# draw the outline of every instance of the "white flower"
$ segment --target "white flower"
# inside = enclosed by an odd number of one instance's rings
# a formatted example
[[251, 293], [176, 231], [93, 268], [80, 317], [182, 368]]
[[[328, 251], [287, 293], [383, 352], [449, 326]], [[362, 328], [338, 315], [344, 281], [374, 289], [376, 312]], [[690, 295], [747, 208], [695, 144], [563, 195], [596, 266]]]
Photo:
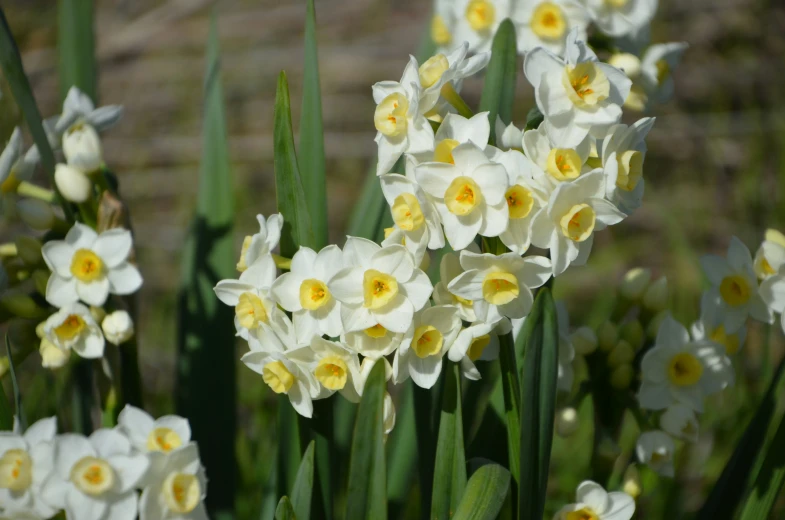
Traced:
[[341, 305], [333, 296], [328, 288], [327, 283], [343, 266], [341, 249], [334, 245], [329, 245], [317, 253], [308, 247], [301, 247], [292, 258], [290, 272], [282, 274], [270, 287], [270, 294], [286, 310], [293, 313], [294, 327], [300, 344], [308, 344], [314, 335], [336, 337], [342, 333], [341, 312]]
[[74, 167], [86, 173], [96, 172], [101, 168], [103, 161], [101, 142], [97, 132], [90, 124], [84, 123], [77, 123], [68, 128], [63, 136], [62, 145], [64, 154], [69, 166]]
[[207, 479], [200, 461], [198, 449], [196, 443], [190, 443], [168, 456], [160, 470], [151, 480], [142, 492], [139, 504], [139, 510], [140, 520], [209, 520], [203, 501], [206, 497]]
[[482, 377], [475, 365], [476, 361], [489, 361], [497, 358], [499, 353], [499, 335], [510, 332], [511, 325], [509, 320], [503, 319], [495, 323], [490, 323], [478, 321], [461, 330], [448, 352], [449, 359], [455, 362], [460, 362], [462, 375], [471, 380], [478, 380]]
[[622, 492], [606, 492], [601, 485], [591, 481], [584, 481], [578, 487], [576, 493], [576, 503], [565, 506], [556, 513], [553, 520], [571, 520], [575, 518], [587, 518], [593, 520], [630, 520], [635, 512], [635, 500], [629, 495]]
[[424, 114], [428, 113], [438, 102], [443, 88], [446, 84], [450, 84], [447, 88], [459, 88], [463, 79], [472, 76], [487, 66], [490, 59], [490, 52], [477, 54], [467, 59], [468, 43], [464, 42], [447, 54], [437, 53], [418, 67], [419, 83], [422, 89], [419, 104], [419, 111]]
[[102, 107], [96, 109], [91, 99], [76, 87], [72, 86], [69, 90], [63, 104], [63, 113], [57, 120], [54, 131], [58, 136], [62, 135], [73, 125], [83, 121], [87, 123], [99, 131], [107, 129], [115, 125], [121, 117], [123, 112], [122, 106], [116, 105], [109, 105]]
[[410, 327], [406, 333], [395, 333], [388, 330], [381, 325], [378, 324], [363, 330], [345, 333], [340, 340], [348, 347], [366, 358], [375, 359], [388, 355], [398, 348], [407, 337], [410, 339], [412, 331]]
[[642, 381], [638, 396], [642, 409], [661, 410], [676, 402], [686, 405], [698, 412], [702, 412], [704, 398], [734, 384], [734, 375], [730, 361], [715, 343], [708, 341], [690, 341], [686, 328], [667, 314], [660, 325], [654, 347], [644, 355], [641, 365], [641, 373]]
[[661, 475], [668, 477], [674, 477], [674, 471], [673, 456], [675, 449], [673, 439], [663, 431], [656, 430], [642, 433], [638, 439], [636, 446], [636, 454], [640, 462], [649, 466], [652, 470]]
[[664, 103], [670, 100], [674, 91], [674, 82], [672, 74], [681, 60], [682, 55], [686, 51], [688, 44], [684, 42], [675, 42], [664, 44], [656, 44], [649, 47], [646, 51], [641, 61], [641, 79], [649, 101], [657, 103]]
[[418, 182], [424, 191], [434, 197], [435, 204], [441, 216], [448, 242], [454, 250], [464, 249], [472, 242], [478, 233], [488, 237], [498, 236], [507, 228], [509, 213], [505, 196], [508, 180], [507, 171], [503, 165], [491, 162], [482, 150], [470, 142], [458, 146], [451, 151], [456, 164], [431, 162], [418, 165], [415, 172]]
[[83, 171], [75, 167], [63, 164], [57, 164], [54, 178], [57, 189], [67, 201], [77, 203], [82, 203], [88, 200], [92, 193], [92, 182]]
[[533, 303], [532, 289], [542, 286], [551, 276], [551, 263], [546, 257], [534, 256], [521, 257], [516, 253], [506, 253], [498, 256], [491, 254], [478, 254], [463, 250], [460, 257], [461, 266], [466, 271], [448, 283], [448, 291], [473, 302], [475, 314], [480, 321], [497, 322], [502, 316], [510, 318], [522, 318], [528, 314]]
[[749, 250], [737, 237], [732, 237], [725, 258], [715, 255], [706, 255], [701, 258], [701, 265], [712, 287], [709, 292], [714, 296], [719, 296], [724, 316], [723, 323], [726, 331], [735, 331], [745, 322], [748, 316], [766, 323], [773, 323], [773, 315], [759, 293], [758, 281], [753, 268], [753, 260]]
[[757, 277], [762, 280], [771, 276], [777, 273], [785, 263], [785, 235], [774, 229], [767, 229], [765, 235], [765, 239], [756, 253], [754, 260], [754, 267]]
[[104, 352], [105, 340], [100, 327], [95, 321], [89, 309], [80, 303], [72, 303], [64, 306], [46, 320], [43, 327], [44, 337], [52, 346], [65, 354], [69, 350], [75, 351], [79, 356], [89, 359], [101, 358]]
[[280, 240], [283, 223], [283, 218], [281, 214], [276, 214], [270, 215], [267, 219], [260, 214], [256, 217], [260, 227], [260, 231], [252, 236], [246, 236], [243, 242], [240, 258], [237, 264], [237, 270], [243, 272], [251, 266], [255, 265], [259, 262], [266, 262], [271, 259], [271, 253], [277, 247]]
[[410, 376], [416, 385], [422, 388], [431, 388], [436, 382], [441, 372], [444, 354], [449, 350], [461, 329], [461, 321], [455, 306], [434, 306], [415, 313], [412, 324], [413, 334], [410, 341], [402, 344], [396, 352], [393, 364], [393, 378], [398, 385]]
[[[437, 305], [456, 305], [460, 318], [464, 321], [473, 322], [477, 319], [474, 310], [473, 302], [469, 299], [463, 298], [449, 291], [448, 288], [449, 283], [463, 273], [464, 270], [460, 263], [459, 254], [451, 252], [447, 252], [442, 257], [440, 264], [440, 281], [434, 286], [433, 299]], [[480, 253], [479, 247], [474, 243], [470, 243], [466, 250], [478, 254]]]
[[518, 2], [512, 14], [512, 19], [516, 27], [518, 53], [526, 53], [537, 47], [542, 47], [557, 55], [564, 53], [567, 36], [572, 29], [576, 30], [579, 39], [586, 40], [586, 30], [590, 20], [588, 11], [578, 2], [569, 0], [536, 0], [532, 1]]
[[785, 330], [785, 269], [781, 268], [779, 273], [766, 279], [761, 283], [760, 292], [761, 296], [766, 304], [773, 312], [781, 313], [781, 325], [784, 332]]
[[134, 244], [130, 232], [120, 228], [110, 229], [99, 234], [86, 225], [75, 223], [66, 236], [64, 241], [53, 240], [44, 244], [42, 251], [45, 262], [52, 272], [46, 288], [46, 300], [58, 308], [81, 300], [91, 305], [100, 306], [104, 304], [109, 294], [126, 295], [136, 291], [142, 286], [142, 278], [136, 267], [127, 260]]
[[396, 411], [390, 393], [385, 391], [383, 405], [383, 422], [385, 439], [394, 428], [396, 420]]
[[33, 147], [26, 153], [24, 153], [23, 146], [23, 139], [21, 129], [17, 126], [12, 133], [8, 142], [0, 155], [0, 190], [4, 193], [14, 192], [20, 181], [25, 181], [30, 179], [39, 160], [37, 149]]
[[611, 202], [628, 215], [640, 207], [644, 191], [643, 166], [647, 149], [645, 142], [645, 138], [655, 122], [655, 118], [644, 118], [629, 126], [622, 124], [612, 126], [603, 141], [601, 149], [603, 169], [607, 177], [606, 186], [606, 196]]
[[344, 345], [323, 339], [319, 336], [313, 336], [309, 346], [289, 351], [287, 355], [292, 360], [307, 368], [316, 379], [324, 390], [319, 397], [326, 397], [337, 391], [351, 402], [359, 402], [363, 390], [364, 380], [361, 373], [359, 360], [357, 354]]
[[[530, 159], [516, 150], [510, 150], [500, 157], [497, 153], [492, 159], [505, 165], [508, 172], [509, 182], [509, 187], [505, 193], [509, 215], [509, 222], [506, 230], [499, 235], [500, 240], [513, 252], [522, 255], [528, 250], [531, 242], [531, 224], [534, 217], [543, 206], [547, 206], [550, 192], [547, 187], [543, 187], [541, 180], [544, 175]], [[491, 154], [496, 149], [489, 147]]]
[[608, 63], [613, 66], [624, 72], [627, 77], [634, 81], [640, 77], [642, 69], [642, 64], [640, 58], [634, 54], [623, 52], [619, 52], [614, 54], [608, 59]]
[[475, 115], [469, 119], [454, 113], [448, 113], [444, 118], [435, 135], [433, 149], [420, 153], [412, 155], [416, 163], [427, 162], [455, 163], [452, 154], [453, 149], [462, 144], [470, 142], [483, 150], [487, 147], [490, 135], [490, 125], [487, 111]]
[[496, 142], [496, 146], [500, 149], [505, 151], [513, 149], [520, 150], [522, 149], [523, 130], [519, 129], [512, 123], [506, 126], [504, 124], [500, 117], [497, 115], [495, 126]]
[[723, 325], [724, 317], [723, 305], [718, 295], [708, 292], [702, 294], [701, 303], [701, 312], [700, 319], [692, 324], [691, 334], [694, 341], [709, 340], [721, 345], [727, 355], [731, 356], [737, 353], [746, 340], [747, 329], [744, 324], [734, 331], [727, 331]]
[[469, 51], [478, 52], [490, 50], [493, 37], [502, 21], [510, 16], [512, 9], [511, 0], [458, 0], [453, 3], [456, 22], [453, 37], [454, 42], [469, 42]]
[[630, 91], [631, 81], [622, 72], [608, 64], [599, 62], [595, 54], [584, 42], [577, 39], [577, 30], [568, 35], [564, 60], [543, 48], [536, 48], [525, 56], [524, 71], [527, 78], [534, 87], [537, 105], [545, 118], [543, 124], [548, 135], [553, 142], [564, 148], [576, 147], [595, 126], [606, 127], [618, 122], [622, 112], [621, 107]]
[[342, 304], [341, 312], [344, 330], [348, 332], [363, 330], [379, 324], [391, 332], [405, 333], [411, 324], [414, 312], [424, 307], [429, 299], [433, 289], [428, 276], [421, 270], [416, 268], [411, 254], [401, 245], [394, 245], [382, 247], [368, 240], [349, 236], [344, 249], [344, 260], [346, 267], [337, 273], [328, 283], [329, 290]]
[[99, 429], [88, 438], [74, 434], [65, 434], [57, 437], [54, 461], [56, 471], [45, 480], [42, 492], [43, 498], [52, 505], [65, 510], [68, 518], [84, 520], [117, 520], [133, 518], [137, 515], [138, 498], [135, 489], [149, 467], [148, 458], [143, 454], [134, 454], [129, 440], [117, 430]]
[[542, 186], [552, 191], [561, 183], [575, 180], [582, 174], [592, 171], [592, 167], [588, 163], [591, 153], [591, 146], [594, 139], [591, 135], [587, 135], [583, 140], [573, 147], [562, 147], [554, 143], [548, 135], [545, 125], [541, 124], [538, 128], [524, 131], [522, 145], [527, 158], [531, 160], [539, 169], [534, 171], [532, 176], [541, 180]]
[[589, 11], [594, 22], [602, 32], [614, 37], [629, 36], [634, 38], [648, 27], [657, 9], [658, 0], [584, 0], [586, 6]]
[[660, 418], [660, 426], [665, 432], [674, 437], [693, 442], [697, 442], [698, 438], [698, 420], [694, 411], [689, 407], [680, 403], [675, 403], [667, 408]]
[[23, 435], [18, 432], [0, 432], [0, 503], [5, 509], [5, 513], [12, 518], [27, 516], [34, 518], [51, 518], [57, 511], [42, 499], [41, 488], [44, 482], [54, 470], [53, 459], [57, 421], [56, 416], [38, 421], [27, 429]]
[[534, 217], [532, 223], [532, 244], [543, 249], [550, 249], [553, 271], [553, 276], [557, 276], [566, 270], [569, 265], [584, 265], [592, 248], [594, 232], [621, 221], [626, 216], [604, 198], [605, 188], [604, 174], [598, 170], [589, 173], [581, 176], [573, 182], [560, 184], [551, 195], [547, 207], [543, 207]]
[[456, 22], [456, 15], [453, 0], [434, 0], [434, 14], [431, 20], [430, 29], [430, 35], [435, 45], [442, 51], [455, 47], [456, 44], [461, 44], [461, 41], [455, 42], [453, 38], [453, 34]]
[[373, 95], [376, 106], [374, 121], [377, 132], [375, 139], [378, 149], [377, 175], [388, 173], [403, 153], [417, 153], [433, 149], [434, 132], [418, 106], [422, 89], [421, 90], [417, 60], [412, 56], [404, 71], [400, 82], [386, 81], [373, 84]]
[[102, 320], [101, 327], [106, 338], [109, 342], [118, 345], [132, 338], [134, 334], [134, 325], [129, 313], [123, 310], [118, 310], [109, 314]]
[[55, 345], [48, 339], [45, 337], [41, 339], [39, 347], [39, 353], [42, 359], [42, 368], [57, 369], [63, 367], [69, 361], [71, 352], [69, 349]]

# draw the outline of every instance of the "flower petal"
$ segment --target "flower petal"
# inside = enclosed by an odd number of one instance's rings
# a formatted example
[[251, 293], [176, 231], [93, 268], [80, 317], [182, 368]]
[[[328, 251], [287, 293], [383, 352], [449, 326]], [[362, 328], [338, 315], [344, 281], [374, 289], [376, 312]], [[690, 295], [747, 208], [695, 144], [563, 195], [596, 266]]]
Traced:
[[143, 279], [136, 266], [128, 262], [123, 262], [108, 272], [107, 276], [111, 285], [111, 291], [113, 294], [124, 295], [131, 294], [137, 291], [143, 283]]
[[120, 228], [114, 228], [103, 232], [97, 237], [93, 245], [92, 249], [104, 262], [110, 268], [115, 267], [127, 259], [131, 251], [133, 244], [132, 237], [130, 231]]

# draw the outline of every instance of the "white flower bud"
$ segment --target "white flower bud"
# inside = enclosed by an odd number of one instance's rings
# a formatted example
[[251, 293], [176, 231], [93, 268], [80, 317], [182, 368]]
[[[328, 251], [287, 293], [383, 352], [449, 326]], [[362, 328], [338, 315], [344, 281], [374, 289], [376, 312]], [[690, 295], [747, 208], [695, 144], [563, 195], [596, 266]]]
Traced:
[[626, 470], [623, 477], [623, 491], [635, 499], [642, 493], [642, 485], [638, 468], [636, 464], [631, 464]]
[[623, 71], [629, 78], [634, 79], [641, 75], [641, 60], [636, 56], [629, 53], [618, 53], [611, 56], [608, 61], [609, 64]]
[[595, 351], [598, 345], [598, 339], [596, 334], [590, 327], [582, 326], [577, 329], [571, 334], [570, 339], [576, 353], [583, 356], [588, 355]]
[[579, 426], [578, 414], [576, 409], [572, 407], [567, 407], [557, 412], [556, 417], [556, 423], [555, 425], [557, 434], [563, 438], [569, 437], [577, 431]]
[[673, 456], [675, 448], [672, 438], [662, 431], [657, 430], [642, 433], [637, 441], [636, 450], [637, 456], [641, 463], [648, 465], [652, 470], [661, 475], [672, 478], [674, 475], [674, 469]]
[[66, 364], [70, 357], [70, 350], [60, 348], [46, 338], [42, 338], [39, 349], [39, 352], [42, 358], [42, 368], [55, 369], [60, 368]]
[[659, 312], [668, 308], [668, 283], [666, 277], [662, 276], [650, 285], [644, 294], [643, 299], [643, 305], [648, 309], [655, 312]]
[[134, 333], [134, 329], [132, 320], [129, 314], [123, 310], [110, 313], [104, 318], [101, 325], [104, 335], [109, 342], [118, 345], [130, 339]]
[[384, 433], [385, 437], [392, 431], [395, 425], [396, 419], [396, 413], [394, 405], [391, 396], [389, 392], [385, 392], [383, 403], [383, 415]]
[[85, 173], [78, 169], [64, 164], [57, 164], [55, 172], [55, 183], [62, 196], [68, 201], [78, 203], [86, 202], [90, 196], [92, 189], [92, 183]]
[[[365, 357], [362, 362], [360, 368], [361, 375], [364, 381], [366, 380], [374, 366], [378, 358], [369, 357]], [[392, 367], [389, 362], [386, 358], [382, 357], [385, 364], [385, 380], [388, 381], [392, 378], [393, 372]]]
[[698, 438], [699, 426], [695, 412], [687, 406], [680, 403], [676, 403], [667, 408], [660, 418], [660, 427], [666, 432], [674, 437], [693, 442], [697, 442]]
[[31, 228], [35, 230], [44, 231], [51, 229], [55, 223], [56, 218], [50, 204], [38, 199], [26, 198], [17, 200], [16, 205], [17, 213], [20, 219]]
[[649, 269], [641, 268], [633, 268], [627, 272], [624, 276], [620, 286], [619, 291], [623, 297], [629, 300], [636, 301], [642, 297], [651, 280], [651, 272]]
[[101, 144], [100, 139], [96, 131], [91, 125], [84, 123], [78, 123], [68, 129], [64, 134], [62, 144], [64, 154], [69, 165], [80, 169], [87, 173], [91, 173], [100, 170], [103, 161]]

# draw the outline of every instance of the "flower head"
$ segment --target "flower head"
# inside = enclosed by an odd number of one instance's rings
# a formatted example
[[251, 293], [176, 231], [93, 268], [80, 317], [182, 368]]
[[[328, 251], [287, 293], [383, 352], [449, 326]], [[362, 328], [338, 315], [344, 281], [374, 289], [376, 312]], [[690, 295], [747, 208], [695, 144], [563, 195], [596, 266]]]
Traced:
[[602, 143], [602, 157], [603, 170], [607, 176], [606, 185], [606, 197], [628, 215], [640, 207], [642, 201], [644, 186], [643, 175], [643, 165], [647, 149], [644, 140], [654, 123], [654, 118], [644, 118], [629, 126], [622, 124], [612, 126]]
[[564, 54], [567, 37], [571, 30], [576, 30], [580, 40], [586, 40], [586, 30], [590, 20], [588, 11], [580, 3], [569, 0], [537, 0], [532, 2], [518, 2], [511, 17], [516, 26], [518, 53], [525, 53], [539, 47], [544, 48], [557, 55]]
[[64, 306], [46, 320], [43, 326], [44, 338], [49, 344], [46, 348], [54, 348], [63, 353], [73, 350], [80, 356], [88, 359], [101, 358], [104, 352], [105, 340], [100, 327], [95, 321], [89, 309], [80, 303], [72, 303]]
[[139, 503], [139, 514], [141, 520], [185, 519], [190, 520], [208, 520], [208, 516], [203, 502], [207, 493], [207, 481], [205, 473], [200, 461], [198, 449], [196, 443], [190, 443], [169, 455], [155, 474], [151, 474], [147, 484], [144, 488]]
[[565, 506], [556, 513], [553, 520], [630, 520], [635, 512], [635, 500], [629, 495], [622, 492], [606, 492], [601, 485], [591, 481], [584, 481], [578, 487], [576, 493], [576, 503]]
[[272, 251], [277, 247], [281, 236], [281, 230], [283, 226], [283, 217], [279, 214], [270, 215], [267, 219], [261, 214], [256, 217], [260, 227], [260, 231], [253, 235], [245, 237], [237, 267], [238, 271], [243, 272], [250, 267], [255, 265], [260, 262], [267, 263], [271, 258]]
[[656, 11], [658, 0], [586, 0], [585, 4], [591, 15], [593, 21], [602, 32], [610, 36], [616, 37], [625, 36], [635, 38], [647, 28]]
[[341, 343], [326, 340], [318, 336], [314, 336], [308, 346], [295, 349], [288, 353], [289, 358], [308, 370], [318, 382], [322, 389], [318, 397], [326, 397], [337, 391], [341, 393], [348, 401], [359, 402], [363, 389], [364, 379], [361, 375], [360, 364], [357, 354]]
[[656, 430], [642, 433], [638, 439], [636, 447], [636, 454], [640, 462], [647, 465], [654, 471], [661, 475], [672, 478], [674, 475], [674, 466], [673, 457], [675, 449], [674, 443], [671, 437], [663, 431]]
[[134, 325], [129, 313], [123, 310], [118, 310], [109, 314], [102, 320], [101, 327], [106, 338], [111, 343], [118, 345], [132, 338], [134, 333]]

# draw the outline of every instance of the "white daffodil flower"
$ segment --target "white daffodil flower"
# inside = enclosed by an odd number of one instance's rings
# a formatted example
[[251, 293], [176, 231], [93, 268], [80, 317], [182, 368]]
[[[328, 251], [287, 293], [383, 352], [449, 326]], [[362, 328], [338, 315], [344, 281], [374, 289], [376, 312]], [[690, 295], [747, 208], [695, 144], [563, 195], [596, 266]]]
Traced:
[[[448, 252], [443, 255], [439, 265], [440, 281], [434, 286], [433, 299], [437, 305], [453, 305], [457, 307], [460, 318], [464, 321], [473, 322], [477, 320], [472, 300], [463, 298], [449, 291], [448, 288], [449, 283], [462, 274], [464, 270], [460, 263], [460, 258], [458, 253]], [[467, 250], [476, 254], [481, 254], [478, 245], [472, 242], [467, 248]]]
[[656, 430], [642, 433], [639, 437], [636, 446], [636, 455], [641, 463], [647, 465], [655, 472], [663, 476], [673, 478], [675, 473], [674, 468], [673, 458], [675, 447], [673, 440], [668, 434], [662, 431]]
[[[491, 158], [502, 163], [508, 171], [509, 187], [505, 193], [509, 214], [509, 220], [507, 229], [499, 235], [500, 240], [513, 252], [522, 255], [528, 250], [531, 242], [531, 222], [540, 209], [548, 205], [550, 192], [548, 186], [543, 186], [542, 179], [544, 175], [530, 159], [516, 150], [509, 150], [504, 156]], [[487, 147], [486, 153], [494, 151], [493, 147]]]
[[150, 465], [145, 454], [135, 454], [128, 439], [116, 429], [98, 429], [88, 438], [74, 434], [65, 434], [57, 437], [54, 461], [55, 471], [44, 482], [42, 492], [43, 499], [53, 506], [65, 510], [67, 517], [82, 520], [117, 520], [134, 518], [138, 510], [138, 498], [135, 489]]
[[156, 474], [151, 476], [141, 495], [139, 503], [139, 520], [209, 520], [203, 501], [206, 497], [207, 489], [207, 479], [199, 457], [198, 446], [194, 443], [189, 443], [167, 457], [163, 465]]
[[727, 252], [727, 256], [723, 258], [717, 255], [706, 255], [701, 258], [701, 265], [712, 287], [708, 292], [714, 296], [719, 296], [723, 314], [723, 325], [726, 331], [735, 331], [744, 324], [748, 316], [765, 323], [773, 323], [773, 314], [761, 297], [751, 254], [746, 245], [734, 236], [731, 240]]
[[326, 392], [322, 392], [324, 398], [337, 391], [351, 402], [359, 402], [363, 390], [364, 380], [361, 374], [360, 363], [357, 354], [344, 345], [323, 339], [319, 336], [313, 336], [309, 346], [296, 349], [288, 352], [288, 357], [302, 366], [307, 368]]
[[464, 249], [472, 242], [478, 233], [488, 237], [498, 236], [506, 230], [509, 219], [509, 213], [505, 193], [508, 187], [508, 176], [504, 166], [490, 161], [482, 150], [470, 142], [458, 146], [451, 151], [456, 164], [432, 162], [418, 165], [415, 172], [418, 182], [424, 191], [433, 197], [437, 208], [441, 216], [448, 242], [454, 250]]
[[478, 361], [489, 361], [498, 358], [500, 345], [498, 335], [510, 332], [511, 328], [510, 321], [505, 318], [495, 323], [490, 323], [478, 321], [461, 330], [448, 352], [449, 359], [460, 364], [462, 375], [470, 380], [481, 380], [481, 375], [475, 364]]
[[377, 175], [388, 173], [403, 153], [418, 153], [433, 149], [434, 132], [420, 108], [419, 103], [422, 90], [420, 83], [417, 60], [411, 56], [399, 82], [385, 81], [373, 84], [373, 95], [376, 106], [374, 117], [374, 122], [377, 132], [375, 139], [378, 149]]
[[434, 145], [433, 149], [412, 156], [416, 159], [415, 164], [423, 162], [438, 162], [454, 164], [452, 153], [453, 149], [462, 144], [470, 142], [483, 150], [487, 147], [490, 136], [490, 124], [488, 118], [488, 112], [481, 112], [468, 119], [455, 113], [448, 113], [435, 134]]
[[398, 348], [402, 342], [410, 338], [412, 331], [410, 327], [406, 333], [395, 333], [388, 330], [381, 325], [378, 324], [363, 330], [345, 333], [341, 338], [341, 341], [352, 350], [366, 358], [375, 360], [390, 354]]
[[29, 180], [33, 173], [35, 168], [39, 161], [39, 156], [36, 148], [32, 148], [25, 154], [23, 147], [23, 136], [20, 128], [16, 127], [13, 131], [8, 142], [0, 155], [0, 194], [6, 194], [14, 192], [21, 181]]
[[641, 76], [643, 87], [649, 102], [664, 104], [672, 98], [674, 91], [674, 82], [672, 73], [677, 67], [688, 46], [686, 42], [674, 42], [665, 44], [656, 44], [649, 47], [646, 51], [641, 61]]
[[58, 511], [43, 500], [41, 489], [44, 482], [54, 471], [54, 445], [57, 426], [56, 416], [38, 421], [27, 429], [23, 435], [19, 431], [9, 432], [0, 432], [0, 503], [10, 517], [50, 518]]
[[596, 131], [618, 122], [622, 112], [621, 107], [629, 93], [631, 82], [622, 72], [608, 64], [599, 62], [595, 54], [583, 41], [579, 41], [577, 31], [573, 31], [568, 35], [564, 60], [544, 48], [536, 48], [527, 54], [524, 61], [524, 72], [530, 83], [534, 86], [537, 105], [545, 118], [543, 124], [551, 141], [564, 148], [574, 148], [584, 140], [591, 130]]
[[103, 306], [109, 294], [126, 295], [136, 292], [142, 286], [142, 278], [136, 267], [128, 261], [133, 245], [131, 233], [123, 228], [110, 229], [99, 234], [89, 227], [80, 223], [75, 223], [63, 241], [53, 240], [43, 244], [42, 253], [45, 261], [52, 273], [46, 286], [46, 300], [58, 308], [81, 300], [93, 306]]
[[583, 0], [591, 16], [593, 21], [602, 32], [613, 37], [627, 36], [634, 38], [648, 27], [657, 9], [658, 0]]
[[700, 319], [691, 325], [691, 334], [694, 341], [706, 340], [715, 342], [723, 347], [725, 353], [729, 356], [734, 356], [745, 343], [747, 332], [746, 326], [742, 325], [734, 331], [726, 331], [724, 324], [724, 307], [719, 296], [711, 292], [707, 292], [702, 294]]
[[551, 195], [548, 205], [537, 212], [532, 221], [532, 244], [538, 247], [550, 250], [554, 276], [561, 274], [571, 265], [584, 265], [592, 248], [594, 232], [619, 222], [625, 218], [624, 214], [604, 198], [605, 192], [605, 177], [601, 170], [595, 170], [590, 173], [582, 175], [573, 182], [560, 184]]
[[433, 290], [430, 280], [426, 274], [415, 266], [413, 257], [401, 244], [382, 247], [369, 240], [349, 236], [344, 249], [344, 260], [346, 267], [338, 272], [328, 283], [329, 290], [342, 304], [341, 312], [344, 330], [348, 332], [364, 330], [379, 324], [389, 331], [396, 333], [405, 333], [411, 325], [414, 313], [425, 306]]
[[134, 334], [134, 325], [131, 317], [128, 312], [121, 310], [117, 310], [105, 316], [101, 323], [101, 327], [105, 337], [111, 343], [118, 345], [132, 338]]
[[513, 150], [522, 150], [522, 142], [524, 131], [518, 128], [511, 122], [509, 125], [505, 126], [498, 114], [495, 125], [496, 143], [497, 147], [504, 151]]
[[92, 173], [97, 171], [101, 168], [103, 161], [101, 142], [97, 132], [91, 125], [85, 122], [80, 122], [73, 125], [66, 130], [63, 136], [62, 143], [62, 149], [67, 161], [68, 165], [76, 168], [86, 173]]
[[765, 238], [755, 255], [754, 262], [754, 270], [759, 279], [762, 280], [776, 274], [785, 264], [785, 235], [775, 229], [766, 229]]
[[100, 327], [95, 321], [89, 309], [80, 303], [72, 303], [64, 306], [46, 320], [43, 327], [44, 337], [53, 347], [64, 353], [73, 350], [81, 357], [91, 359], [101, 358], [104, 352], [105, 340]]
[[598, 484], [592, 481], [584, 481], [578, 487], [576, 493], [576, 503], [565, 506], [556, 513], [554, 520], [588, 519], [593, 520], [630, 520], [635, 512], [635, 502], [633, 497], [623, 492], [607, 492]]
[[538, 128], [525, 131], [523, 135], [522, 146], [527, 158], [531, 160], [539, 169], [534, 176], [540, 180], [544, 187], [552, 191], [561, 183], [575, 180], [582, 174], [592, 171], [592, 167], [588, 164], [591, 154], [591, 145], [593, 137], [588, 135], [574, 147], [560, 147], [553, 142], [548, 135], [545, 125], [541, 124]]
[[680, 403], [675, 403], [667, 408], [660, 418], [660, 425], [661, 429], [671, 436], [691, 442], [698, 442], [699, 425], [697, 417], [694, 411], [689, 407]]
[[54, 369], [62, 368], [70, 360], [71, 350], [54, 344], [47, 338], [45, 337], [41, 339], [39, 347], [39, 353], [41, 357], [43, 368]]
[[294, 327], [300, 344], [308, 344], [314, 336], [326, 335], [332, 337], [338, 337], [343, 331], [341, 320], [341, 305], [329, 291], [327, 283], [343, 266], [341, 249], [334, 245], [329, 245], [317, 253], [308, 247], [302, 247], [293, 255], [290, 271], [281, 275], [270, 287], [270, 295], [286, 310], [293, 313]]
[[431, 388], [437, 381], [441, 372], [444, 355], [450, 348], [461, 330], [461, 321], [455, 306], [434, 306], [416, 312], [412, 324], [413, 334], [410, 341], [402, 344], [397, 351], [393, 363], [393, 379], [398, 385], [410, 377], [414, 383], [421, 388]]
[[78, 168], [64, 164], [56, 164], [54, 179], [56, 187], [65, 200], [76, 203], [83, 203], [87, 201], [93, 193], [93, 186], [92, 182], [85, 172]]
[[563, 55], [568, 34], [573, 30], [577, 31], [578, 38], [585, 41], [587, 37], [586, 30], [590, 21], [590, 16], [585, 7], [576, 1], [566, 0], [536, 0], [534, 1], [518, 2], [513, 11], [511, 18], [516, 28], [518, 53], [526, 53], [538, 47], [542, 47], [557, 55]]
[[760, 293], [763, 300], [770, 310], [781, 314], [781, 327], [785, 333], [785, 268], [780, 268], [779, 273], [766, 279], [761, 282]]
[[259, 262], [265, 262], [271, 258], [272, 251], [278, 246], [280, 240], [283, 223], [283, 218], [281, 214], [273, 214], [266, 218], [260, 214], [256, 217], [260, 227], [260, 231], [253, 235], [245, 237], [243, 243], [239, 260], [237, 264], [237, 270], [242, 273], [251, 266]]
[[731, 363], [717, 344], [710, 341], [695, 341], [691, 342], [686, 328], [668, 315], [663, 320], [659, 327], [654, 347], [644, 355], [641, 365], [642, 382], [638, 395], [638, 399], [643, 409], [662, 410], [677, 402], [688, 406], [697, 412], [702, 412], [704, 398], [734, 384], [734, 374]]
[[458, 90], [463, 79], [473, 76], [486, 67], [490, 59], [490, 52], [479, 53], [467, 58], [468, 42], [464, 42], [448, 53], [437, 53], [418, 67], [419, 83], [422, 89], [419, 102], [419, 111], [424, 114], [432, 110], [436, 105], [440, 98], [443, 87], [448, 84], [447, 88]]
[[456, 23], [456, 14], [453, 0], [434, 0], [434, 13], [430, 25], [430, 34], [433, 41], [439, 50], [443, 52], [452, 48], [463, 42], [455, 41], [453, 36]]
[[603, 139], [601, 147], [601, 155], [604, 172], [607, 178], [606, 183], [606, 197], [628, 216], [640, 207], [644, 192], [643, 165], [647, 149], [645, 139], [655, 122], [655, 118], [643, 118], [630, 126], [623, 124], [615, 125], [609, 129], [608, 135]]
[[537, 256], [520, 257], [517, 253], [506, 253], [498, 256], [491, 254], [477, 254], [465, 250], [461, 252], [460, 261], [465, 272], [451, 281], [447, 287], [450, 292], [468, 300], [472, 300], [476, 316], [480, 321], [495, 322], [504, 317], [513, 319], [525, 317], [529, 312], [533, 303], [532, 289], [542, 286], [551, 277], [552, 267], [548, 258]]
[[102, 107], [96, 109], [91, 99], [76, 87], [72, 86], [69, 90], [63, 104], [63, 110], [54, 127], [54, 131], [57, 136], [61, 136], [73, 125], [83, 121], [90, 125], [99, 131], [105, 130], [115, 125], [122, 118], [123, 107], [118, 105], [109, 105]]
[[468, 42], [470, 52], [481, 52], [490, 50], [492, 41], [496, 31], [503, 20], [509, 17], [512, 11], [512, 0], [458, 0], [453, 3], [456, 21], [453, 37], [454, 42]]

